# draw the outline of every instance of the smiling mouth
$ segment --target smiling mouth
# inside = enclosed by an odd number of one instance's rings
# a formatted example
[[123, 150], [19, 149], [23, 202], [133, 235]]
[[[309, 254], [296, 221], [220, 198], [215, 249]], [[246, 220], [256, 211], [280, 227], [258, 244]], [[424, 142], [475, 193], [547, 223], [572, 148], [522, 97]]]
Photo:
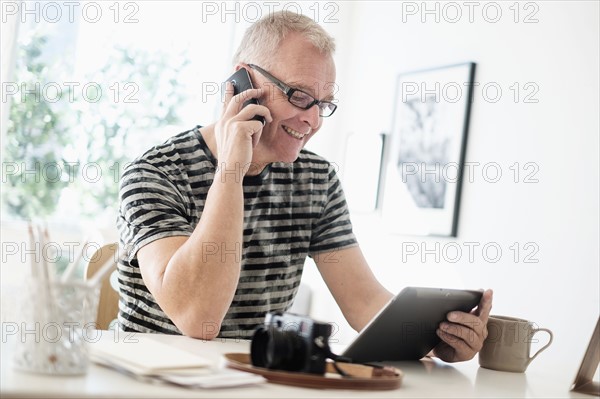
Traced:
[[306, 133], [304, 134], [294, 130], [286, 126], [282, 125], [283, 130], [291, 136], [299, 140], [303, 139], [309, 133]]

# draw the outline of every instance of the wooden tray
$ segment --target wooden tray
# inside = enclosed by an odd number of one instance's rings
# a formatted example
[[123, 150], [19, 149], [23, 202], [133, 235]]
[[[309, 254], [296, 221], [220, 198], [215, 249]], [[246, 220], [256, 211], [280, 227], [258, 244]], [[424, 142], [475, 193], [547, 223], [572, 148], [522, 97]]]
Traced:
[[401, 370], [391, 367], [379, 368], [358, 364], [338, 363], [338, 367], [353, 377], [342, 377], [335, 370], [332, 364], [328, 363], [325, 375], [270, 370], [265, 368], [256, 367], [251, 364], [250, 355], [245, 353], [229, 353], [224, 355], [227, 362], [227, 367], [261, 375], [270, 382], [280, 384], [311, 388], [347, 389], [364, 390], [390, 390], [400, 388], [403, 376]]

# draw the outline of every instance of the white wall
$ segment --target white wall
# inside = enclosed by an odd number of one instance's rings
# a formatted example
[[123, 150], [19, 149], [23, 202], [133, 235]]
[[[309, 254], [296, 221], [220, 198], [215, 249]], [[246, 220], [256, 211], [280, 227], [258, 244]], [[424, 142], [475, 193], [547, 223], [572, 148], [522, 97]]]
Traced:
[[[333, 122], [336, 137], [320, 138], [314, 148], [340, 163], [343, 159], [340, 138], [353, 131], [373, 135], [390, 130], [397, 75], [402, 72], [469, 61], [477, 62], [476, 80], [481, 86], [494, 81], [503, 89], [503, 95], [497, 103], [488, 102], [476, 89], [466, 154], [466, 162], [498, 163], [504, 175], [498, 183], [488, 183], [480, 172], [473, 175], [475, 182], [463, 184], [458, 237], [453, 239], [392, 235], [386, 234], [377, 215], [354, 215], [355, 229], [367, 258], [378, 277], [393, 292], [407, 285], [461, 286], [471, 288], [490, 287], [495, 290], [494, 313], [528, 318], [555, 331], [555, 344], [545, 356], [565, 359], [565, 371], [574, 373], [599, 315], [599, 123], [599, 2], [534, 2], [538, 9], [520, 7], [519, 23], [514, 22], [513, 2], [499, 2], [503, 15], [498, 23], [489, 23], [482, 14], [483, 3], [478, 3], [470, 23], [467, 8], [459, 1], [463, 14], [461, 21], [453, 25], [442, 18], [436, 23], [433, 15], [403, 15], [402, 2], [363, 2], [341, 3], [338, 42], [343, 59], [338, 59], [338, 82], [340, 86], [340, 107]], [[428, 255], [423, 263], [417, 254], [402, 261], [402, 243], [424, 243], [428, 248], [449, 243], [476, 242], [480, 244], [471, 261], [466, 252], [455, 264]], [[313, 307], [313, 316], [325, 319], [336, 318], [342, 330], [337, 336], [344, 342], [353, 336], [312, 268], [307, 266], [306, 281], [315, 287], [319, 305]], [[515, 102], [510, 85], [532, 82], [539, 86], [538, 103]], [[497, 243], [504, 253], [497, 263], [487, 262], [480, 248], [487, 243]], [[523, 165], [529, 161], [538, 165], [537, 183], [525, 184]], [[525, 263], [524, 258], [534, 247], [523, 248], [528, 241], [540, 249], [531, 257], [539, 263]], [[508, 168], [516, 162], [521, 164], [521, 182], [515, 184], [513, 171]], [[532, 12], [539, 22], [526, 24], [521, 20]], [[515, 241], [521, 246], [517, 263], [513, 258]], [[427, 2], [428, 9], [433, 9], [436, 2]], [[494, 17], [493, 9], [489, 9], [488, 20]], [[422, 11], [422, 2], [413, 2]]]
[[[430, 14], [403, 15], [403, 6], [443, 10], [444, 2], [334, 2], [302, 3], [306, 14], [314, 17], [317, 9], [320, 21], [338, 40], [337, 56], [340, 108], [309, 146], [337, 163], [344, 176], [344, 139], [350, 132], [374, 135], [390, 130], [397, 76], [402, 72], [469, 61], [477, 62], [476, 79], [481, 85], [495, 81], [503, 90], [503, 97], [495, 104], [485, 100], [480, 91], [476, 91], [465, 160], [482, 164], [496, 162], [501, 166], [504, 178], [498, 183], [489, 183], [479, 174], [474, 175], [475, 182], [463, 185], [458, 236], [455, 240], [386, 234], [377, 214], [354, 214], [355, 232], [376, 275], [390, 290], [397, 291], [407, 285], [422, 285], [495, 289], [494, 313], [526, 317], [556, 332], [556, 342], [545, 356], [565, 359], [565, 370], [570, 371], [578, 363], [599, 313], [599, 134], [598, 114], [599, 106], [599, 2], [558, 1], [519, 3], [519, 23], [514, 23], [514, 2], [498, 2], [503, 14], [498, 23], [487, 22], [494, 17], [493, 9], [483, 16], [484, 2], [477, 2], [472, 23], [463, 1], [456, 2], [462, 12], [462, 20], [454, 24]], [[402, 260], [402, 245], [409, 242], [425, 245], [429, 248], [450, 243], [498, 243], [504, 252], [497, 264], [486, 261], [478, 249], [472, 262], [466, 254], [455, 264], [444, 261], [436, 262], [430, 254], [423, 263], [418, 255]], [[335, 320], [341, 329], [335, 338], [346, 343], [354, 334], [342, 317], [313, 266], [307, 265], [304, 279], [315, 289], [312, 315], [324, 320]], [[538, 184], [513, 183], [510, 165], [532, 162], [539, 166]], [[539, 87], [536, 105], [513, 101], [510, 86], [515, 82], [522, 86], [531, 81]], [[524, 263], [525, 245], [529, 241], [540, 248], [534, 257], [539, 263]], [[520, 242], [519, 262], [513, 262], [510, 246]], [[528, 24], [521, 21], [532, 12], [539, 22]], [[203, 40], [202, 45], [211, 44], [211, 40]]]

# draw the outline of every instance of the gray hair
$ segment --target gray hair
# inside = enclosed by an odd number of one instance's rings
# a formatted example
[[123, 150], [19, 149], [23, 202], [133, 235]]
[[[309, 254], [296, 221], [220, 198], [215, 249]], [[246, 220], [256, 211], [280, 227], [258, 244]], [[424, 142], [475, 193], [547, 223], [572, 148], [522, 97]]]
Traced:
[[306, 16], [289, 11], [285, 10], [268, 14], [247, 29], [235, 54], [233, 60], [234, 65], [238, 63], [255, 63], [268, 68], [270, 58], [276, 51], [281, 41], [290, 33], [299, 33], [302, 35], [322, 53], [326, 55], [332, 55], [335, 51], [335, 40], [321, 26], [310, 18]]

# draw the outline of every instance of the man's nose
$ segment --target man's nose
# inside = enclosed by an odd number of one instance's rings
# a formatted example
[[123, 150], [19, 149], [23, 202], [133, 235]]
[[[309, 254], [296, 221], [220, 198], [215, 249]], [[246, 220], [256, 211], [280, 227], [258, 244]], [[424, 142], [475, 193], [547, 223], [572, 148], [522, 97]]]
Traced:
[[319, 125], [321, 120], [319, 107], [316, 105], [314, 105], [308, 109], [302, 111], [301, 116], [302, 121], [306, 122], [314, 131]]

